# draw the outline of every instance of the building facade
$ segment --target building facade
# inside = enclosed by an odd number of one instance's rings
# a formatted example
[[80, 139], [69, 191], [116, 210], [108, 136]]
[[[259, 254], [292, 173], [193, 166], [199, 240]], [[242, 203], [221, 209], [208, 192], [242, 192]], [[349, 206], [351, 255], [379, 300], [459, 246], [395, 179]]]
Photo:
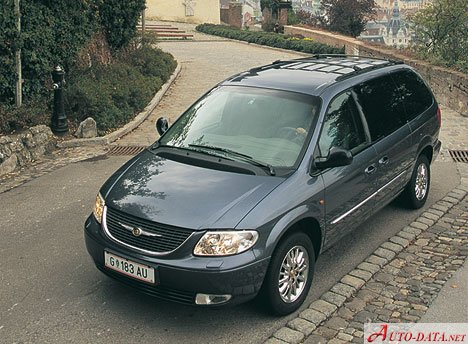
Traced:
[[220, 24], [220, 0], [146, 0], [146, 16], [148, 19], [194, 23], [198, 24], [203, 23], [207, 23]]

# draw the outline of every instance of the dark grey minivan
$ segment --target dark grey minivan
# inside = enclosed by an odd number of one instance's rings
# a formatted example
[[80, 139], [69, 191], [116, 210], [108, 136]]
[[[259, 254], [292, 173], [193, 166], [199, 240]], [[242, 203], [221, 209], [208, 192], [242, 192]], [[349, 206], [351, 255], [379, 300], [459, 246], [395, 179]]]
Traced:
[[312, 283], [315, 261], [319, 254], [398, 196], [411, 208], [424, 206], [429, 191], [431, 163], [439, 151], [440, 111], [431, 91], [414, 70], [399, 62], [362, 57], [318, 55], [296, 60], [279, 61], [238, 74], [217, 85], [194, 104], [169, 128], [165, 119], [159, 119], [157, 125], [161, 137], [157, 142], [121, 167], [102, 187], [97, 197], [93, 213], [85, 222], [85, 237], [87, 248], [97, 267], [106, 274], [151, 295], [186, 304], [221, 305], [243, 302], [261, 294], [275, 314], [283, 315], [294, 311], [302, 304]]

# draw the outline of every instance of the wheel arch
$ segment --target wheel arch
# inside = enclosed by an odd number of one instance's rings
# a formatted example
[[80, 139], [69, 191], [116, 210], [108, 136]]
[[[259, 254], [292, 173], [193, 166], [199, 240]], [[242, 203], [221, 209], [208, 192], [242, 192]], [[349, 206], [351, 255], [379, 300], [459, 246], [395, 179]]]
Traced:
[[433, 157], [434, 153], [434, 150], [432, 142], [432, 137], [428, 136], [426, 136], [420, 143], [418, 149], [418, 154], [416, 158], [420, 156], [420, 155], [424, 155], [428, 158], [430, 165], [432, 162]]
[[283, 219], [279, 221], [272, 231], [266, 245], [272, 255], [273, 253], [280, 242], [293, 233], [298, 232], [303, 232], [310, 238], [314, 248], [315, 259], [317, 259], [321, 250], [324, 237], [322, 227], [319, 220], [314, 216], [307, 214], [301, 214], [303, 215], [287, 220]]

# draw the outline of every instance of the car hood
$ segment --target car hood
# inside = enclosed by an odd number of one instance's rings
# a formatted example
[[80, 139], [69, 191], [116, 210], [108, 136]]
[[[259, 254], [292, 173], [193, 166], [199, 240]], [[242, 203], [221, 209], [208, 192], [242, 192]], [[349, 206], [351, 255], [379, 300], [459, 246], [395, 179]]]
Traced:
[[194, 166], [163, 158], [149, 152], [145, 151], [118, 170], [106, 183], [101, 190], [105, 199], [106, 205], [144, 219], [164, 224], [198, 230], [214, 228], [234, 228], [250, 210], [285, 179], [279, 177], [251, 175], [222, 171]]

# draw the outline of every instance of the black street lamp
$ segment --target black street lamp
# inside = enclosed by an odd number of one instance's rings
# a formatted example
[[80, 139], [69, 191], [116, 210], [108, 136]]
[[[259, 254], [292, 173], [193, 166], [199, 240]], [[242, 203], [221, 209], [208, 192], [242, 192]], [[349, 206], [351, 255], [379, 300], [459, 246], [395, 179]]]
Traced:
[[54, 134], [59, 135], [63, 135], [67, 133], [69, 129], [67, 119], [64, 108], [63, 88], [65, 84], [65, 78], [64, 80], [65, 71], [61, 67], [57, 65], [51, 74], [54, 84], [53, 83], [54, 95], [54, 104], [53, 113], [51, 121], [51, 128]]

